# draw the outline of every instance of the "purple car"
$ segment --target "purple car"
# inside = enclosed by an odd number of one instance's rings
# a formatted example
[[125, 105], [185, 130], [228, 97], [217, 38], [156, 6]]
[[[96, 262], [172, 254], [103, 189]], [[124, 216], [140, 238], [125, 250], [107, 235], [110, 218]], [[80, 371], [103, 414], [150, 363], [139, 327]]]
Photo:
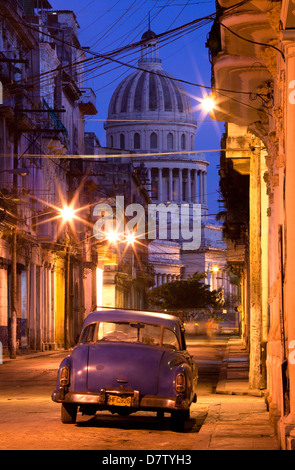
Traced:
[[58, 373], [56, 390], [52, 394], [53, 401], [62, 404], [61, 419], [63, 423], [75, 423], [78, 409], [84, 414], [93, 415], [99, 410], [106, 410], [125, 416], [138, 411], [155, 411], [160, 418], [166, 412], [171, 413], [173, 429], [181, 430], [189, 416], [191, 402], [196, 402], [197, 366], [186, 349], [183, 324], [179, 318], [168, 314], [138, 311], [118, 310], [101, 310], [88, 315], [84, 322], [78, 343], [69, 356], [61, 362]]

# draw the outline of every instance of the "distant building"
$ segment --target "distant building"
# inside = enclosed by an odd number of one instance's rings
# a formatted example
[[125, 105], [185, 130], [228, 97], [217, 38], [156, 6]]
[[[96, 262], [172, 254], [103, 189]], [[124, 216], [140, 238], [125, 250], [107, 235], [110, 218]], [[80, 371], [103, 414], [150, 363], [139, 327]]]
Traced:
[[[141, 55], [138, 62], [138, 69], [130, 74], [118, 85], [111, 98], [109, 105], [108, 118], [105, 124], [107, 145], [115, 149], [123, 149], [133, 153], [132, 161], [135, 167], [144, 168], [145, 174], [144, 184], [153, 204], [177, 205], [179, 209], [185, 204], [200, 204], [202, 219], [200, 248], [192, 250], [183, 250], [181, 237], [174, 240], [171, 236], [165, 240], [157, 239], [149, 243], [149, 258], [155, 270], [155, 286], [178, 279], [192, 276], [196, 271], [208, 274], [207, 281], [212, 286], [226, 287], [230, 285], [226, 263], [225, 246], [223, 242], [221, 229], [207, 222], [208, 207], [207, 202], [207, 168], [209, 164], [203, 154], [195, 152], [195, 134], [197, 124], [193, 115], [191, 101], [183, 86], [163, 69], [158, 49], [158, 43], [155, 33], [149, 29], [142, 37]], [[223, 272], [225, 282], [212, 282], [213, 277], [212, 268], [216, 264]]]

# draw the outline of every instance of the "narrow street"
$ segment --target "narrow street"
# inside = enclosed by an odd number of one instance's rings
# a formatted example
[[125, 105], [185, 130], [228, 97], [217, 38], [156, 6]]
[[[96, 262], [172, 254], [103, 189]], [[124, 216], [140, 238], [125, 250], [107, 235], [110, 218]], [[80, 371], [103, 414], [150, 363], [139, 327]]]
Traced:
[[218, 380], [219, 372], [227, 341], [226, 338], [214, 341], [195, 339], [188, 342], [188, 349], [198, 363], [199, 371], [199, 383], [198, 402], [191, 407], [191, 416], [185, 432], [181, 433], [170, 431], [170, 415], [165, 416], [164, 420], [158, 420], [154, 413], [144, 413], [140, 412], [124, 418], [107, 412], [98, 412], [95, 417], [83, 416], [79, 413], [76, 425], [63, 425], [60, 420], [60, 406], [51, 401], [51, 394], [54, 389], [58, 365], [66, 353], [61, 353], [24, 359], [10, 360], [0, 365], [0, 400], [1, 404], [0, 445], [0, 450], [136, 450], [179, 451], [192, 449], [197, 435], [206, 417], [209, 406], [216, 401], [217, 397], [214, 393]]

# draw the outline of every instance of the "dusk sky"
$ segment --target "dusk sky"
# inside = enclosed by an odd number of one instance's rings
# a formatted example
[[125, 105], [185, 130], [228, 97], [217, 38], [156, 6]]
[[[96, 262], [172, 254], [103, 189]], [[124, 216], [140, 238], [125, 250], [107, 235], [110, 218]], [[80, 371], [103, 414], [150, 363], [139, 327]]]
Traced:
[[[150, 14], [151, 28], [157, 35], [178, 27], [199, 18], [214, 14], [215, 10], [215, 0], [89, 0], [51, 0], [52, 8], [60, 10], [72, 10], [76, 15], [80, 28], [79, 33], [80, 44], [84, 47], [90, 47], [91, 51], [100, 54], [105, 54], [140, 40], [142, 35], [148, 28], [148, 18]], [[192, 29], [185, 32], [180, 32], [161, 41], [159, 50], [164, 70], [176, 78], [196, 85], [193, 85], [183, 84], [191, 97], [195, 117], [198, 123], [195, 146], [195, 150], [215, 150], [220, 148], [220, 140], [224, 127], [223, 123], [216, 123], [200, 109], [200, 98], [211, 91], [197, 85], [211, 86], [211, 66], [208, 56], [208, 50], [205, 45], [208, 33], [212, 25], [212, 19], [195, 25]], [[106, 144], [103, 124], [107, 118], [108, 104], [116, 87], [124, 77], [132, 73], [134, 69], [117, 63], [102, 60], [94, 66], [86, 65], [86, 86], [92, 88], [96, 92], [98, 115], [86, 117], [86, 130], [95, 132], [102, 145]], [[218, 178], [219, 152], [206, 152], [206, 158], [210, 163], [208, 170], [208, 198], [210, 221], [214, 221], [214, 216], [218, 211]], [[132, 52], [123, 52], [114, 57], [125, 64], [129, 63], [136, 66], [140, 52], [136, 47]]]

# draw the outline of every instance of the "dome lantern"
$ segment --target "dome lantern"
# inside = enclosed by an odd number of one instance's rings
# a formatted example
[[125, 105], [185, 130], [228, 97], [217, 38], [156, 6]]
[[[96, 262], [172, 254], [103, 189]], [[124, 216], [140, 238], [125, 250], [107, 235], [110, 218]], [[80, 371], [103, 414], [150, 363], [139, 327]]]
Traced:
[[151, 30], [150, 19], [150, 12], [149, 15], [148, 30], [143, 34], [141, 39], [142, 43], [141, 48], [141, 57], [138, 62], [139, 66], [150, 64], [161, 64], [161, 59], [159, 59], [158, 40], [157, 42], [156, 34]]
[[156, 34], [149, 28], [142, 36], [141, 41], [142, 39], [141, 52], [141, 57], [138, 62], [139, 66], [145, 65], [150, 63], [154, 65], [155, 64], [161, 64], [161, 60], [159, 57], [158, 42], [156, 38]]

